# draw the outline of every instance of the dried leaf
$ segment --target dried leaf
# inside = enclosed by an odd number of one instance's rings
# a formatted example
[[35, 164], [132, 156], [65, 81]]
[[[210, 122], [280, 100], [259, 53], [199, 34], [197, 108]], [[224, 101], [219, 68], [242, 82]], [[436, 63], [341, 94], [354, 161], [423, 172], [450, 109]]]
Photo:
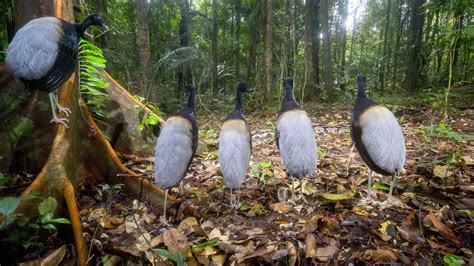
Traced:
[[187, 254], [190, 249], [189, 243], [188, 242], [186, 236], [182, 234], [176, 229], [171, 227], [163, 233], [163, 241], [165, 245], [171, 253], [181, 252], [183, 254]]
[[355, 193], [352, 191], [347, 191], [345, 192], [340, 194], [328, 193], [321, 193], [321, 196], [326, 199], [328, 200], [335, 201], [351, 199], [354, 197]]
[[429, 213], [428, 216], [433, 224], [437, 232], [438, 232], [447, 239], [457, 244], [461, 243], [460, 242], [455, 235], [451, 229], [447, 226], [437, 217], [433, 213]]
[[434, 175], [441, 178], [444, 178], [452, 176], [453, 172], [452, 171], [448, 171], [448, 165], [434, 165], [433, 172]]
[[327, 246], [325, 247], [317, 248], [316, 251], [316, 256], [320, 261], [324, 261], [325, 262], [330, 260], [335, 257], [336, 254], [339, 250], [340, 249], [334, 246]]
[[188, 217], [181, 221], [177, 228], [177, 229], [180, 233], [187, 234], [194, 232], [194, 226], [199, 224], [196, 218], [194, 217]]
[[398, 259], [396, 255], [391, 251], [386, 249], [376, 249], [372, 254], [372, 259], [373, 261], [378, 263], [381, 262], [396, 262]]
[[292, 211], [294, 207], [288, 204], [282, 203], [273, 203], [275, 204], [270, 204], [270, 206], [269, 206], [271, 210], [282, 213], [286, 213]]
[[416, 217], [414, 212], [412, 212], [408, 215], [407, 215], [403, 221], [401, 226], [397, 226], [397, 228], [403, 238], [409, 241], [417, 243], [423, 243], [424, 241], [420, 227], [415, 217]]
[[314, 258], [316, 255], [316, 239], [312, 233], [308, 233], [305, 240], [305, 249], [304, 247], [305, 254], [305, 258]]

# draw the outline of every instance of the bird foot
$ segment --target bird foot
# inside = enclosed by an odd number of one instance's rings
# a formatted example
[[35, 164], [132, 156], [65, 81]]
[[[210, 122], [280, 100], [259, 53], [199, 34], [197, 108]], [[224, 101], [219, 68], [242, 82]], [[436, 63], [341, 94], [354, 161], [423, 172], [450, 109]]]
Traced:
[[360, 204], [363, 205], [367, 205], [376, 204], [377, 202], [377, 200], [373, 198], [374, 197], [370, 194], [367, 194], [367, 196], [364, 196], [360, 191], [359, 194], [361, 197], [361, 199]]
[[68, 108], [63, 107], [59, 105], [58, 106], [58, 112], [60, 112], [64, 113], [66, 117], [70, 117], [68, 116], [72, 113], [70, 109]]
[[66, 118], [60, 118], [56, 116], [54, 116], [52, 120], [51, 119], [50, 123], [54, 123], [58, 124], [58, 123], [63, 125], [67, 128], [68, 128], [67, 123], [70, 121]]

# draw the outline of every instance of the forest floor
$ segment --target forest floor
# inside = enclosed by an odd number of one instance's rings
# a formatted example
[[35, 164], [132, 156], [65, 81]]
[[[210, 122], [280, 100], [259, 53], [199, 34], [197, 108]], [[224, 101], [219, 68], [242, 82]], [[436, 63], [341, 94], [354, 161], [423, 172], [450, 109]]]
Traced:
[[[460, 108], [446, 124], [438, 123], [440, 114], [430, 107], [395, 107], [406, 138], [407, 153], [405, 167], [394, 192], [396, 207], [384, 208], [380, 203], [386, 199], [390, 177], [375, 175], [376, 200], [368, 204], [362, 197], [367, 194], [367, 168], [355, 150], [351, 150], [349, 126], [351, 104], [319, 107], [305, 106], [312, 120], [318, 143], [319, 163], [315, 175], [296, 183], [296, 191], [303, 191], [306, 202], [300, 199], [294, 204], [285, 202], [291, 193], [291, 181], [286, 175], [274, 139], [274, 116], [256, 117], [252, 114], [248, 115], [251, 125], [253, 148], [248, 175], [240, 191], [240, 208], [236, 210], [230, 207], [229, 190], [224, 186], [217, 159], [218, 135], [217, 122], [200, 122], [200, 146], [184, 182], [184, 195], [177, 187], [170, 192], [177, 198], [170, 205], [168, 211], [168, 225], [163, 222], [161, 208], [151, 205], [145, 200], [132, 199], [117, 185], [82, 183], [78, 190], [80, 211], [84, 233], [90, 250], [90, 264], [114, 265], [120, 263], [157, 264], [183, 265], [184, 260], [190, 265], [249, 265], [266, 264], [270, 265], [347, 264], [352, 263], [358, 265], [382, 263], [437, 265], [447, 262], [473, 262], [474, 238], [474, 112], [471, 102], [468, 108]], [[153, 178], [153, 158], [122, 156], [128, 167], [148, 178]]]
[[[471, 108], [458, 112], [448, 125], [431, 125], [439, 115], [430, 108], [402, 108], [397, 111], [406, 138], [407, 158], [404, 170], [395, 189], [395, 208], [385, 208], [379, 203], [386, 199], [390, 178], [375, 174], [377, 199], [371, 203], [365, 202], [360, 195], [367, 195], [367, 169], [356, 151], [350, 152], [352, 144], [349, 131], [350, 105], [340, 105], [335, 107], [308, 108], [317, 135], [319, 159], [317, 173], [312, 177], [296, 183], [297, 192], [302, 188], [307, 204], [302, 199], [293, 204], [283, 202], [291, 192], [291, 181], [286, 175], [274, 139], [274, 117], [250, 118], [253, 147], [249, 173], [240, 191], [241, 206], [237, 211], [230, 207], [229, 190], [224, 187], [217, 159], [218, 131], [210, 124], [200, 123], [200, 146], [184, 182], [184, 195], [177, 187], [171, 191], [178, 199], [171, 204], [168, 212], [170, 226], [163, 223], [162, 210], [143, 201], [130, 199], [116, 187], [93, 186], [81, 192], [80, 206], [84, 230], [95, 257], [92, 261], [128, 261], [163, 264], [165, 258], [172, 259], [177, 263], [186, 260], [189, 265], [252, 265], [256, 264], [301, 265], [319, 263], [366, 264], [392, 262], [410, 264], [416, 261], [424, 265], [473, 261], [474, 239], [474, 112]], [[127, 157], [128, 167], [148, 177], [153, 178], [153, 158]]]

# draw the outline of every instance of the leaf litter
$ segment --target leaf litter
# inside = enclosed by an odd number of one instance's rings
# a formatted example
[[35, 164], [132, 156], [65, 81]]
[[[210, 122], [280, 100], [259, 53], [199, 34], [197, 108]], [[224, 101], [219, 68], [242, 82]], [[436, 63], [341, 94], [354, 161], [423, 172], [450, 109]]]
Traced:
[[[472, 182], [474, 172], [472, 160], [474, 152], [472, 140], [453, 141], [443, 136], [427, 135], [417, 117], [404, 116], [402, 125], [407, 144], [407, 162], [395, 190], [395, 198], [401, 204], [394, 208], [383, 208], [378, 204], [365, 203], [360, 195], [367, 195], [367, 169], [352, 145], [349, 132], [350, 111], [345, 105], [331, 108], [310, 110], [319, 148], [318, 170], [314, 176], [296, 182], [295, 192], [302, 192], [306, 201], [298, 200], [294, 205], [286, 201], [291, 197], [291, 180], [287, 177], [274, 141], [272, 117], [251, 122], [253, 149], [247, 178], [240, 190], [240, 208], [234, 209], [230, 206], [228, 189], [224, 186], [217, 159], [216, 130], [211, 130], [199, 143], [206, 146], [195, 157], [184, 181], [184, 195], [177, 187], [171, 191], [178, 199], [169, 206], [169, 226], [160, 220], [162, 209], [147, 202], [129, 198], [120, 189], [99, 197], [101, 189], [93, 185], [93, 189], [84, 188], [80, 201], [83, 230], [93, 255], [98, 258], [109, 256], [121, 263], [139, 263], [161, 265], [179, 264], [185, 261], [189, 265], [238, 265], [271, 264], [294, 265], [313, 263], [351, 263], [363, 264], [400, 262], [406, 264], [418, 262], [440, 264], [447, 253], [467, 261], [472, 260], [474, 244], [474, 189]], [[130, 168], [153, 179], [152, 158], [128, 161]], [[376, 201], [381, 202], [387, 198], [386, 186], [391, 179], [374, 174]], [[462, 116], [463, 123], [452, 123], [460, 132], [467, 129], [459, 127], [473, 124], [469, 117]], [[456, 162], [451, 158], [459, 148], [463, 151]], [[204, 133], [208, 128], [199, 128]]]

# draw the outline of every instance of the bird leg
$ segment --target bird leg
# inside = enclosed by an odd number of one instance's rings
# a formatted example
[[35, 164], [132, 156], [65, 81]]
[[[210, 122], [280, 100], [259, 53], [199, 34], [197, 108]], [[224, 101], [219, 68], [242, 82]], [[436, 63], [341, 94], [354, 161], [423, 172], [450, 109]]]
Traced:
[[364, 199], [362, 200], [364, 204], [367, 203], [373, 202], [375, 200], [373, 199], [371, 194], [372, 192], [372, 171], [369, 167], [368, 170], [368, 188], [367, 195], [365, 198], [361, 193], [361, 197]]
[[60, 104], [57, 104], [57, 100], [53, 94], [54, 93], [49, 93], [49, 97], [52, 109], [53, 119], [49, 122], [52, 123], [59, 123], [63, 125], [67, 128], [68, 128], [67, 123], [70, 121], [66, 118], [59, 118], [56, 113], [56, 106], [58, 106], [58, 108], [66, 109], [68, 108], [63, 108], [58, 105]]
[[54, 96], [53, 99], [55, 103], [58, 108], [58, 112], [63, 112], [67, 118], [68, 117], [70, 117], [68, 116], [72, 113], [70, 109], [68, 108], [62, 107], [59, 103], [58, 99], [58, 95], [54, 92], [53, 93]]
[[308, 202], [305, 197], [304, 194], [304, 190], [303, 183], [301, 180], [300, 184], [301, 190], [301, 197], [303, 201], [303, 202], [307, 204]]
[[183, 179], [180, 183], [180, 187], [181, 195], [184, 195], [184, 181]]
[[294, 182], [294, 177], [290, 175], [292, 184], [291, 189], [292, 187], [292, 193], [290, 201], [293, 204], [295, 204], [295, 190], [294, 185], [295, 187]]
[[390, 207], [392, 204], [393, 199], [392, 197], [393, 189], [396, 183], [396, 173], [395, 173], [393, 174], [392, 175], [392, 179], [390, 187], [389, 192], [388, 198], [382, 203], [382, 205], [385, 209], [385, 207]]
[[167, 223], [166, 214], [167, 207], [167, 203], [168, 191], [170, 189], [166, 189], [165, 192], [164, 202], [163, 217], [164, 223]]
[[238, 188], [237, 191], [237, 201], [236, 208], [237, 210], [240, 206], [240, 188]]

